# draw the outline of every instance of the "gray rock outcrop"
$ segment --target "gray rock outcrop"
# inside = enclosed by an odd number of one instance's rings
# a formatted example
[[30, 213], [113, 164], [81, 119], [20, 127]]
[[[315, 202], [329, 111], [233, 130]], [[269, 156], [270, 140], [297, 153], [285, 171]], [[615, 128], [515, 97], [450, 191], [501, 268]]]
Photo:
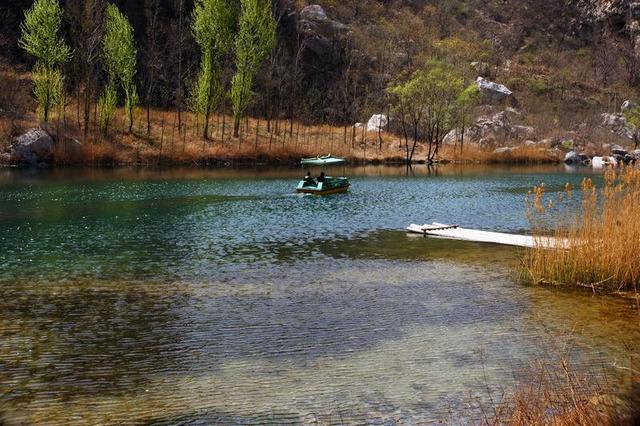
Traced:
[[605, 129], [621, 137], [628, 139], [633, 139], [633, 133], [627, 124], [625, 117], [621, 114], [604, 113], [600, 115], [600, 126]]
[[32, 128], [22, 135], [16, 138], [14, 144], [10, 147], [9, 154], [11, 163], [21, 164], [36, 165], [43, 162], [49, 162], [53, 159], [54, 147], [54, 142], [50, 135], [41, 128]]
[[512, 97], [513, 92], [503, 85], [488, 80], [482, 77], [478, 77], [476, 81], [479, 90], [485, 103], [494, 104], [499, 103], [504, 101], [508, 98]]
[[[515, 123], [522, 119], [522, 114], [518, 111], [512, 108], [506, 108], [506, 109], [490, 116], [481, 116], [470, 126], [465, 130], [465, 140], [472, 142], [477, 142], [487, 146], [491, 145], [491, 141], [502, 140], [521, 140], [530, 139], [535, 136], [535, 128]], [[454, 144], [460, 134], [460, 129], [453, 129], [444, 139], [444, 144]]]
[[297, 27], [298, 34], [301, 38], [301, 58], [304, 65], [312, 68], [321, 70], [336, 65], [340, 62], [341, 50], [338, 40], [349, 30], [348, 26], [334, 20], [330, 19], [324, 9], [319, 5], [309, 5], [301, 10], [298, 18]]

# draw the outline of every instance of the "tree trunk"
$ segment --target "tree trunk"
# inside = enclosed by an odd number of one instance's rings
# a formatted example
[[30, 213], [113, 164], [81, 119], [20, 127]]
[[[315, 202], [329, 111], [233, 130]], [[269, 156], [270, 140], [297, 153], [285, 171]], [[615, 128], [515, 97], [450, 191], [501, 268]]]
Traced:
[[237, 138], [239, 137], [239, 133], [241, 122], [241, 117], [237, 116], [233, 118], [235, 119], [234, 120], [233, 135], [236, 139]]
[[150, 105], [148, 101], [147, 103], [146, 109], [147, 121], [147, 137], [150, 137], [151, 133], [151, 128], [150, 109]]

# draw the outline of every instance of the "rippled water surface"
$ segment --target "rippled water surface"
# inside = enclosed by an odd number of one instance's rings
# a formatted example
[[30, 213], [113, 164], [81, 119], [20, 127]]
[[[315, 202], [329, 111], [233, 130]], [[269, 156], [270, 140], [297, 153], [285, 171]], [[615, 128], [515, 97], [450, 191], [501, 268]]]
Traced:
[[514, 276], [519, 254], [515, 248], [409, 237], [402, 229], [410, 223], [437, 221], [506, 232], [525, 232], [524, 197], [531, 186], [544, 182], [551, 191], [560, 190], [566, 181], [577, 185], [585, 175], [558, 168], [441, 168], [437, 170], [371, 167], [345, 170], [354, 183], [349, 194], [320, 198], [291, 194], [301, 170], [44, 171], [0, 171], [0, 424], [91, 424], [148, 423], [153, 424], [424, 423], [474, 417], [473, 408], [508, 390], [531, 362], [568, 352], [574, 364], [587, 371], [601, 371], [622, 358], [626, 347], [640, 342], [637, 313], [623, 301], [518, 285]]

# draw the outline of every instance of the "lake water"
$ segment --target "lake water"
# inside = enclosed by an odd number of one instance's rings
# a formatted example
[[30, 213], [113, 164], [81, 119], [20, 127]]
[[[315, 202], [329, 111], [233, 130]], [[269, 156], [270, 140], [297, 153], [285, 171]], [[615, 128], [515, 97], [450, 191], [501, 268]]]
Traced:
[[488, 405], [511, 387], [533, 362], [567, 356], [578, 370], [596, 376], [616, 362], [624, 363], [628, 349], [640, 343], [639, 316], [627, 301], [519, 284], [516, 277], [520, 251], [509, 247], [410, 237], [403, 230], [408, 224], [436, 221], [505, 232], [527, 232], [523, 197], [534, 185], [544, 182], [549, 190], [560, 190], [566, 181], [578, 186], [585, 172], [556, 167], [502, 168], [442, 166], [438, 170], [371, 167], [344, 169], [353, 181], [348, 194], [322, 198], [292, 194], [302, 170], [100, 170], [28, 171], [0, 170], [0, 424], [215, 424], [340, 424], [344, 423], [411, 424], [475, 418], [479, 404]]

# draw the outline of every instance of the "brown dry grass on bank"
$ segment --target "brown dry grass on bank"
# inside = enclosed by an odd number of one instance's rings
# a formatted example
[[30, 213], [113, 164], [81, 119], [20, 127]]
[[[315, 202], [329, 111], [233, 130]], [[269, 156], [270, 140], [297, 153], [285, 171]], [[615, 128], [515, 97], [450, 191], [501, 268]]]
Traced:
[[[66, 118], [52, 121], [46, 128], [59, 142], [55, 152], [56, 164], [79, 165], [105, 165], [128, 164], [150, 165], [159, 164], [214, 164], [227, 162], [274, 163], [289, 163], [298, 162], [300, 158], [331, 153], [355, 161], [379, 162], [390, 161], [401, 161], [404, 153], [398, 149], [397, 138], [384, 134], [381, 145], [376, 132], [363, 134], [361, 130], [353, 133], [351, 127], [311, 126], [287, 120], [271, 121], [269, 130], [264, 119], [248, 118], [242, 121], [240, 138], [232, 137], [232, 121], [230, 116], [217, 115], [211, 116], [209, 139], [203, 138], [201, 118], [194, 114], [186, 112], [182, 114], [183, 123], [179, 129], [175, 111], [151, 110], [151, 132], [147, 134], [146, 111], [137, 109], [132, 133], [128, 132], [124, 111], [118, 109], [106, 135], [97, 129], [92, 116], [86, 142], [81, 124], [82, 118], [77, 116], [77, 106], [73, 104], [67, 106], [65, 114], [56, 110], [56, 116]], [[34, 117], [30, 122], [24, 124], [22, 130], [40, 125]], [[3, 137], [6, 139], [19, 133], [14, 129]], [[81, 144], [74, 144], [72, 140], [81, 141]]]
[[534, 282], [584, 286], [609, 292], [632, 292], [637, 295], [640, 288], [640, 228], [637, 223], [640, 206], [640, 169], [627, 167], [620, 170], [609, 169], [604, 175], [604, 188], [598, 189], [590, 179], [585, 179], [576, 195], [569, 185], [554, 198], [547, 197], [544, 186], [537, 187], [527, 198], [527, 209], [534, 236], [547, 235], [550, 231], [557, 239], [566, 239], [567, 243], [550, 250], [538, 248], [529, 251], [524, 260], [526, 276]]
[[[344, 157], [353, 162], [403, 163], [405, 158], [404, 141], [399, 136], [385, 132], [363, 132], [362, 128], [343, 127], [324, 125], [306, 125], [298, 121], [272, 120], [268, 129], [266, 120], [254, 118], [243, 120], [240, 138], [232, 138], [231, 117], [219, 114], [211, 117], [209, 139], [203, 139], [201, 118], [189, 112], [182, 113], [182, 125], [179, 130], [175, 111], [151, 109], [151, 133], [147, 134], [146, 112], [142, 107], [136, 110], [133, 131], [129, 133], [123, 109], [117, 111], [106, 136], [95, 126], [95, 110], [91, 113], [88, 137], [84, 140], [82, 113], [75, 102], [71, 101], [66, 108], [54, 111], [54, 119], [46, 128], [59, 142], [55, 152], [55, 163], [61, 165], [152, 165], [191, 164], [198, 165], [236, 163], [295, 163], [302, 157], [330, 154]], [[463, 152], [452, 146], [443, 146], [439, 158], [446, 161], [465, 162], [529, 164], [558, 161], [544, 148], [520, 147], [501, 155], [490, 149], [485, 150], [468, 143]], [[28, 128], [40, 125], [34, 113], [22, 114], [20, 120], [0, 115], [0, 139], [6, 142]], [[418, 161], [426, 158], [426, 148], [419, 143], [414, 159]], [[80, 145], [71, 143], [73, 139], [84, 142]]]
[[476, 145], [469, 144], [464, 147], [462, 153], [458, 147], [448, 146], [444, 146], [441, 150], [441, 157], [451, 161], [460, 162], [502, 163], [515, 164], [534, 164], [557, 163], [560, 159], [552, 154], [546, 147], [536, 146], [528, 146], [524, 145], [516, 147], [504, 152], [499, 152], [489, 149], [483, 149]]

